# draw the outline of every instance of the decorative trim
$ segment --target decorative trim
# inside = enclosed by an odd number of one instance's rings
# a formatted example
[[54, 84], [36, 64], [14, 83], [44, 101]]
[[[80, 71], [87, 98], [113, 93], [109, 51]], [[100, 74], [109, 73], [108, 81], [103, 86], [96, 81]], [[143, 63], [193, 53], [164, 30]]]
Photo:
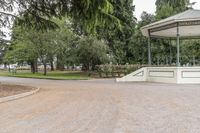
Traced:
[[[156, 77], [169, 78], [174, 78], [174, 71], [149, 71], [149, 77]], [[164, 72], [168, 72], [173, 73], [173, 76], [152, 76], [151, 74], [152, 72], [159, 73], [159, 72], [163, 73]]]
[[[135, 77], [143, 77], [144, 75], [144, 71], [140, 71], [142, 72], [139, 72], [132, 76]], [[142, 75], [138, 75], [141, 73], [142, 73]]]
[[[155, 35], [151, 35], [151, 38], [155, 38], [168, 39], [175, 40], [178, 38], [174, 37], [168, 37], [170, 36], [167, 37]], [[180, 40], [184, 40], [193, 39], [199, 39], [200, 37], [200, 36], [191, 36], [193, 37], [187, 36], [180, 36]]]
[[191, 72], [196, 72], [200, 73], [200, 71], [182, 71], [181, 74], [181, 78], [200, 78], [200, 77], [184, 77], [184, 73]]
[[195, 20], [197, 21], [189, 21], [179, 22], [179, 25], [182, 26], [189, 26], [196, 25], [200, 25], [200, 20]]
[[177, 22], [170, 24], [167, 25], [154, 28], [153, 28], [149, 30], [150, 32], [151, 33], [160, 31], [173, 28], [177, 27], [177, 23], [178, 23], [180, 27], [183, 26], [194, 26], [192, 25], [196, 26], [194, 25], [200, 25], [200, 20], [195, 20], [197, 21], [189, 21]]
[[156, 32], [164, 30], [169, 29], [176, 27], [177, 27], [177, 23], [174, 23], [170, 24], [163, 26], [151, 29], [150, 28], [150, 33]]

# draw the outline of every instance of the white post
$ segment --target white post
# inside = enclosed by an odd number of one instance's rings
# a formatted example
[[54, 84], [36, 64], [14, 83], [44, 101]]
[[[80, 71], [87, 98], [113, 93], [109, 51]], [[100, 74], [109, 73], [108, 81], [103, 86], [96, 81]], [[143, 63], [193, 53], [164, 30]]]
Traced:
[[151, 60], [151, 42], [150, 31], [149, 31], [148, 44], [148, 64], [150, 67], [152, 63]]

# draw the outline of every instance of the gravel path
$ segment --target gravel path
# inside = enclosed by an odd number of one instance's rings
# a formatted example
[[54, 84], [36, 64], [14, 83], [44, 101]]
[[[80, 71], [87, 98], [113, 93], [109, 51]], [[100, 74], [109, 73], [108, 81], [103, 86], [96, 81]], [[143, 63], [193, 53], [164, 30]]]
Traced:
[[0, 133], [200, 133], [200, 85], [177, 85], [169, 84], [147, 83], [115, 83], [114, 80], [101, 80], [79, 81], [61, 81], [45, 80], [13, 78], [0, 77], [0, 81], [5, 82], [18, 83], [22, 83], [26, 85], [38, 87], [38, 86], [42, 88], [40, 92], [34, 95], [18, 100], [0, 104]]

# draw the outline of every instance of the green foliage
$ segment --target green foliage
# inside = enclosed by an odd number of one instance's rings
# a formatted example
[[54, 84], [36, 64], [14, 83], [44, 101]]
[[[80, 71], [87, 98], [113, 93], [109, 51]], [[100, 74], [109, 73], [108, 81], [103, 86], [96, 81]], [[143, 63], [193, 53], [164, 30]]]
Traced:
[[181, 12], [187, 9], [187, 6], [189, 2], [189, 0], [157, 0], [156, 2], [156, 6], [157, 10], [161, 9], [163, 5], [168, 4], [169, 4], [169, 6], [173, 7], [173, 8], [176, 13]]
[[[66, 65], [83, 65], [83, 69], [88, 70], [94, 70], [95, 65], [106, 64], [104, 63], [119, 64], [146, 64], [148, 59], [147, 50], [147, 38], [143, 37], [140, 28], [157, 20], [163, 19], [170, 16], [185, 10], [188, 0], [157, 0], [156, 4], [157, 8], [156, 12], [156, 16], [144, 12], [141, 16], [141, 21], [137, 22], [133, 14], [134, 11], [133, 0], [120, 0], [116, 1], [112, 0], [60, 0], [56, 0], [53, 2], [49, 2], [49, 0], [26, 0], [28, 1], [11, 0], [11, 3], [0, 3], [0, 7], [2, 7], [3, 11], [12, 11], [13, 9], [14, 1], [19, 1], [19, 18], [15, 21], [13, 30], [12, 39], [9, 49], [4, 56], [4, 61], [9, 63], [32, 62], [39, 60], [43, 65], [46, 65], [52, 63], [53, 59], [57, 59], [57, 66], [60, 66], [61, 70]], [[152, 39], [152, 56], [153, 64], [171, 64], [175, 62], [176, 46], [174, 41], [158, 39]], [[192, 57], [199, 58], [199, 41], [193, 41], [191, 42], [183, 41], [181, 52], [183, 56], [182, 62], [185, 63]], [[9, 17], [5, 16], [12, 16], [11, 14], [7, 14], [0, 11], [0, 27], [8, 25]], [[101, 69], [108, 75], [108, 73], [114, 74], [118, 70], [118, 66], [108, 65]], [[7, 49], [7, 43], [0, 48], [0, 50]], [[0, 44], [2, 39], [3, 34], [0, 34]], [[5, 23], [2, 23], [1, 19], [5, 19]], [[192, 52], [188, 52], [187, 48], [192, 50]], [[2, 54], [5, 51], [0, 51]], [[128, 70], [124, 73], [130, 72]], [[13, 16], [14, 19], [17, 16]], [[54, 29], [49, 29], [50, 27]]]
[[[112, 20], [116, 22], [118, 21], [115, 17], [111, 15], [113, 9], [111, 3], [107, 0], [78, 0], [80, 1], [74, 0], [56, 0], [52, 1], [46, 0], [12, 0], [6, 1], [8, 0], [2, 0], [0, 3], [0, 8], [3, 10], [0, 10], [0, 27], [10, 25], [10, 21], [14, 21], [14, 18], [18, 18], [16, 22], [18, 24], [16, 25], [21, 25], [24, 27], [33, 27], [40, 30], [40, 29], [57, 28], [57, 24], [52, 22], [51, 20], [53, 17], [60, 18], [64, 17], [67, 15], [74, 19], [77, 22], [84, 25], [84, 29], [89, 33], [93, 32], [96, 27], [96, 26], [104, 24], [106, 19], [108, 20]], [[15, 10], [16, 4], [18, 8], [17, 12], [18, 11], [19, 12], [17, 15], [12, 13]]]
[[[56, 56], [60, 56], [63, 58], [61, 59], [64, 63], [66, 61], [65, 58], [67, 59], [67, 55], [70, 48], [69, 48], [75, 37], [75, 36], [69, 28], [66, 20], [61, 21], [53, 20], [55, 22], [59, 24], [61, 28], [54, 30], [49, 30], [45, 32], [39, 31], [37, 31], [33, 29], [22, 29], [19, 27], [14, 27], [12, 40], [12, 44], [9, 51], [7, 53], [4, 58], [6, 62], [13, 63], [26, 61], [39, 60], [44, 66], [45, 69], [47, 64], [48, 63]], [[46, 74], [46, 69], [43, 73]]]
[[175, 14], [185, 11], [187, 9], [187, 5], [189, 2], [189, 0], [157, 0], [156, 3], [156, 17], [158, 20], [163, 19]]
[[109, 62], [109, 54], [108, 56], [109, 49], [106, 44], [102, 41], [95, 39], [97, 38], [91, 37], [84, 37], [83, 39], [82, 37], [78, 43], [76, 53], [77, 58], [80, 64], [81, 63], [83, 65], [83, 69], [86, 70], [94, 70], [94, 68], [96, 65], [103, 64], [107, 62]]
[[4, 62], [8, 63], [9, 64], [13, 64], [18, 62], [18, 63], [26, 61], [30, 59], [31, 57], [31, 49], [27, 48], [27, 45], [22, 44], [18, 44], [20, 45], [14, 46], [11, 48], [15, 50], [11, 50], [7, 51], [4, 57]]
[[133, 0], [127, 0], [121, 1], [123, 0], [117, 1], [112, 1], [110, 0], [110, 1], [113, 6], [113, 11], [114, 11], [112, 15], [117, 17], [119, 20], [121, 24], [121, 27], [117, 27], [111, 23], [107, 23], [102, 27], [97, 28], [98, 38], [102, 39], [102, 38], [107, 41], [108, 45], [112, 51], [113, 54], [116, 61], [116, 63], [123, 64], [130, 61], [132, 54], [130, 50], [129, 50], [132, 46], [133, 38], [134, 40], [133, 36], [136, 23], [135, 22], [135, 18], [133, 15], [134, 8], [133, 4]]
[[31, 48], [34, 47], [30, 44], [32, 44], [29, 40], [28, 36], [28, 32], [25, 30], [23, 30], [19, 27], [14, 27], [13, 30], [13, 32], [11, 44], [4, 57], [4, 62], [9, 63], [7, 64], [21, 62], [29, 60], [36, 58], [36, 54], [35, 56], [33, 49]]
[[123, 65], [116, 65], [110, 64], [106, 64], [104, 65], [97, 65], [96, 68], [97, 73], [98, 71], [99, 77], [107, 77], [105, 78], [112, 77], [120, 77], [125, 75], [142, 67], [145, 67], [141, 65], [127, 65], [129, 64]]
[[[53, 21], [57, 23], [61, 28], [54, 30], [48, 30], [47, 32], [37, 31], [32, 29], [28, 30], [26, 29], [22, 29], [19, 27], [15, 27], [14, 30], [13, 39], [12, 44], [4, 59], [6, 61], [10, 63], [17, 63], [26, 61], [39, 60], [44, 66], [46, 69], [46, 65], [52, 61], [56, 56], [58, 64], [64, 66], [64, 64], [74, 65], [75, 64], [82, 64], [89, 71], [90, 67], [94, 68], [95, 65], [104, 63], [109, 61], [108, 57], [107, 53], [108, 55], [109, 50], [107, 46], [103, 41], [100, 41], [95, 38], [91, 37], [80, 37], [76, 35], [72, 32], [71, 23], [66, 18], [62, 21], [55, 19]], [[46, 71], [43, 72], [46, 74]]]
[[2, 64], [6, 63], [3, 61], [3, 57], [4, 57], [9, 46], [9, 42], [2, 39], [2, 41], [0, 38], [0, 63]]
[[111, 3], [107, 0], [82, 0], [78, 1], [74, 0], [72, 6], [71, 11], [71, 15], [74, 20], [74, 23], [77, 23], [82, 26], [81, 27], [86, 33], [90, 32], [95, 33], [96, 29], [97, 26], [101, 26], [108, 22], [114, 23], [117, 25], [119, 25], [118, 19], [114, 16], [110, 14], [113, 12], [113, 7]]
[[[151, 43], [156, 44], [152, 47], [153, 53], [153, 62], [157, 64], [167, 64], [167, 63], [171, 64], [176, 62], [176, 42], [174, 41], [160, 39], [156, 39]], [[157, 8], [156, 13], [156, 19], [158, 20], [166, 18], [173, 15], [177, 14], [186, 10], [187, 10], [187, 6], [189, 2], [189, 0], [157, 0], [156, 3]], [[186, 64], [189, 62], [191, 62], [192, 57], [199, 57], [198, 54], [199, 52], [192, 49], [198, 49], [198, 40], [192, 40], [188, 41], [182, 40], [184, 41], [181, 41], [181, 50], [181, 64]]]
[[[200, 64], [200, 41], [198, 38], [197, 40], [183, 41], [182, 44], [181, 50], [182, 60], [182, 64], [186, 64], [189, 63], [195, 65], [197, 63]], [[195, 61], [196, 59], [196, 62]]]
[[143, 12], [141, 16], [141, 21], [139, 21], [136, 28], [135, 27], [134, 39], [132, 45], [132, 47], [130, 47], [130, 50], [133, 55], [132, 59], [130, 63], [135, 64], [135, 63], [138, 64], [146, 64], [148, 63], [147, 46], [148, 42], [147, 38], [142, 35], [140, 28], [155, 21], [155, 16], [151, 14], [146, 13], [148, 12]]
[[157, 12], [156, 19], [157, 17], [157, 20], [163, 19], [168, 17], [172, 15], [173, 13], [174, 15], [174, 11], [173, 7], [170, 6], [168, 2], [167, 4], [164, 5], [160, 7], [160, 8]]

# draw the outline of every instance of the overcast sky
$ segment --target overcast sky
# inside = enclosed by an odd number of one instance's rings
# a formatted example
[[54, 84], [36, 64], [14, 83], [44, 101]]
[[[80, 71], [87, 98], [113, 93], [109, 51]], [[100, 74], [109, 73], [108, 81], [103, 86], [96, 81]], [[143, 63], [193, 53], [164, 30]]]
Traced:
[[[134, 0], [134, 5], [136, 6], [135, 13], [134, 13], [136, 17], [140, 20], [140, 16], [143, 11], [147, 11], [146, 12], [154, 14], [156, 9], [156, 8], [155, 4], [156, 0]], [[195, 9], [200, 9], [200, 0], [189, 0], [192, 2], [197, 2], [194, 7], [193, 5], [194, 10]]]

